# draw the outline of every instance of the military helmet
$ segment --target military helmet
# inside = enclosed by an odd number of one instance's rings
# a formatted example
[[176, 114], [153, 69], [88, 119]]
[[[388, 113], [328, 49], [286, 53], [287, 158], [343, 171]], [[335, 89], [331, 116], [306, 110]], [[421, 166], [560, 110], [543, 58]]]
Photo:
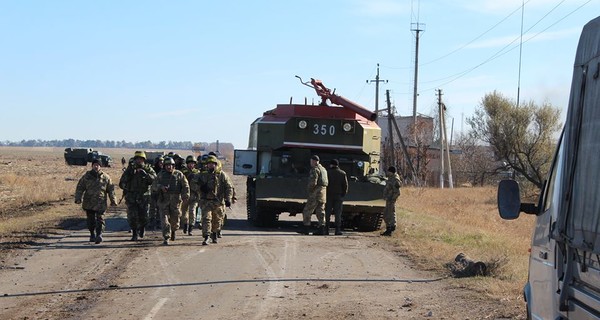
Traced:
[[186, 157], [186, 164], [191, 162], [196, 163], [197, 163], [197, 162], [193, 155], [190, 155]]
[[145, 161], [146, 159], [146, 155], [144, 151], [136, 151], [134, 155], [134, 159], [138, 157], [140, 157], [144, 159]]
[[168, 165], [175, 165], [175, 161], [170, 157], [166, 157], [163, 161], [163, 163], [165, 166]]
[[208, 154], [205, 154], [201, 156], [201, 160], [203, 163], [207, 163], [206, 162], [209, 156]]
[[218, 166], [218, 161], [217, 157], [216, 157], [212, 155], [211, 155], [207, 157], [206, 162], [207, 163], [212, 163], [210, 162], [217, 164]]
[[155, 162], [163, 162], [164, 160], [164, 156], [160, 155], [155, 158]]

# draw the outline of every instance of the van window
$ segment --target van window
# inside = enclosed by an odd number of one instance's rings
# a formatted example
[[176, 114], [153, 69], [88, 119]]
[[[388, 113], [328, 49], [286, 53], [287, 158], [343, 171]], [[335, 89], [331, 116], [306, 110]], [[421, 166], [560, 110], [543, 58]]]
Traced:
[[562, 156], [563, 152], [562, 141], [564, 130], [559, 139], [558, 146], [551, 168], [550, 172], [544, 193], [544, 197], [543, 208], [542, 212], [548, 211], [551, 207], [555, 193], [555, 188], [557, 177], [557, 173], [560, 167], [562, 167]]

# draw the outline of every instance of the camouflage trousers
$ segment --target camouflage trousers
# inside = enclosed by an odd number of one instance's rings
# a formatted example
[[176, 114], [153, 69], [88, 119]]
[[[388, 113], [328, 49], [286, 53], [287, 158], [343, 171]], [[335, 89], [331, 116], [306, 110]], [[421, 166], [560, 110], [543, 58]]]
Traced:
[[181, 208], [182, 213], [180, 221], [180, 224], [184, 225], [187, 224], [193, 226], [195, 226], [194, 225], [196, 221], [196, 210], [198, 206], [199, 203], [197, 198], [195, 197], [189, 197], [191, 198], [187, 201], [183, 201], [182, 206], [182, 210]]
[[92, 232], [96, 232], [96, 234], [102, 233], [104, 231], [105, 227], [104, 215], [104, 211], [86, 210], [87, 220], [87, 226], [89, 231]]
[[138, 230], [143, 227], [147, 226], [150, 197], [149, 195], [130, 195], [129, 193], [126, 197], [127, 211], [127, 218], [129, 225], [132, 230]]
[[223, 205], [218, 201], [212, 200], [201, 200], [200, 204], [202, 216], [202, 232], [204, 237], [209, 236], [211, 232], [216, 232], [220, 231], [222, 223], [224, 213], [223, 209]]
[[164, 194], [162, 198], [158, 202], [159, 212], [161, 216], [161, 223], [163, 238], [165, 239], [170, 238], [171, 232], [173, 230], [177, 230], [179, 227], [179, 221], [181, 214], [181, 210], [180, 210], [182, 201], [179, 194]]
[[386, 204], [383, 213], [383, 218], [386, 225], [386, 229], [388, 227], [395, 227], [396, 225], [396, 217], [395, 206], [397, 198], [396, 196], [396, 198], [386, 199]]
[[311, 222], [311, 217], [314, 211], [316, 215], [318, 224], [318, 227], [322, 227], [325, 223], [324, 219], [325, 215], [325, 204], [324, 197], [321, 197], [309, 195], [307, 202], [303, 210], [303, 224], [306, 226], [310, 226]]

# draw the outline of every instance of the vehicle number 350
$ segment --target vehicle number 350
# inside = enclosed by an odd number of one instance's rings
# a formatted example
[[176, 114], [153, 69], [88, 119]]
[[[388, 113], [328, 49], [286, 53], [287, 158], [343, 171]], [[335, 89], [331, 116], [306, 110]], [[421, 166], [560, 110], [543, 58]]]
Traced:
[[316, 135], [328, 135], [332, 136], [335, 135], [335, 126], [333, 125], [318, 124], [314, 124], [312, 133]]

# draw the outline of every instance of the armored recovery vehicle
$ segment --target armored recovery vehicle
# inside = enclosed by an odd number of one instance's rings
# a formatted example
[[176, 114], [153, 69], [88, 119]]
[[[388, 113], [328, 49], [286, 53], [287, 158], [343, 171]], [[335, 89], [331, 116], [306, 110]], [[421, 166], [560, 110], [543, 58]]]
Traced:
[[[342, 216], [343, 228], [364, 231], [372, 231], [380, 228], [385, 203], [382, 197], [384, 185], [378, 173], [379, 167], [381, 130], [375, 121], [378, 115], [357, 104], [333, 93], [318, 80], [312, 79], [310, 84], [299, 79], [302, 83], [314, 89], [322, 100], [319, 105], [293, 104], [278, 104], [276, 108], [266, 112], [251, 124], [248, 150], [234, 150], [234, 175], [247, 175], [247, 219], [259, 226], [268, 226], [276, 223], [281, 213], [288, 212], [291, 216], [301, 214], [307, 198], [307, 188], [311, 155], [318, 155], [326, 169], [332, 159], [338, 159], [340, 168], [348, 174], [349, 190], [344, 199]], [[327, 100], [336, 105], [328, 105]]]

